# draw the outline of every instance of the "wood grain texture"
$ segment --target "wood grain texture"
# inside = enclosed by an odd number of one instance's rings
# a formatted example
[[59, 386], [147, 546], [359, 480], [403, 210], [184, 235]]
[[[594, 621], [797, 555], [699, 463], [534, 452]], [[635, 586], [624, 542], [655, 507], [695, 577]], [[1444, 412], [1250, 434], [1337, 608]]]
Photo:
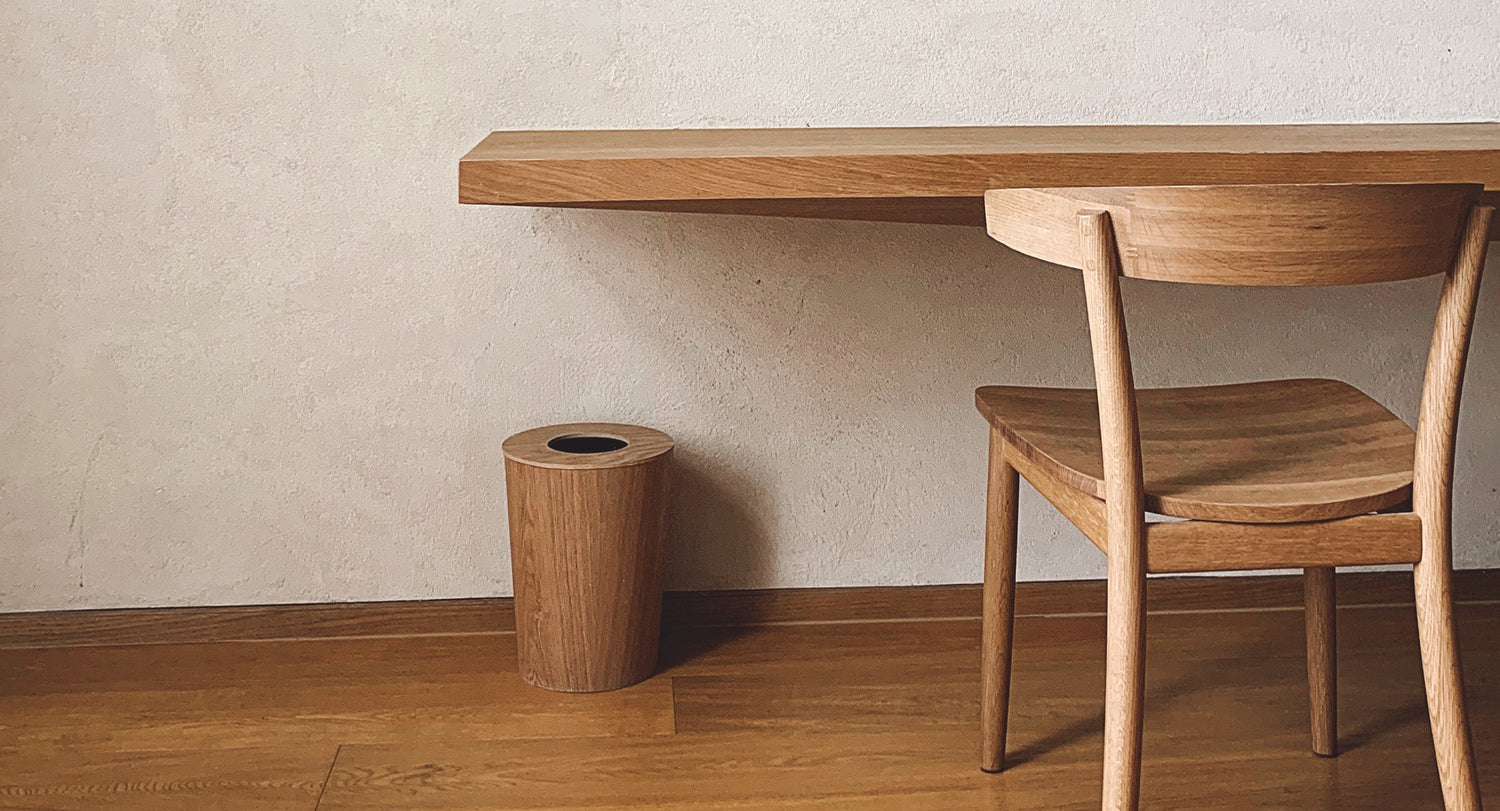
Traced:
[[[1452, 612], [1450, 523], [1453, 457], [1460, 389], [1493, 209], [1477, 204], [1477, 186], [1340, 186], [1096, 188], [993, 190], [986, 195], [990, 235], [1024, 252], [1083, 271], [1096, 390], [985, 387], [975, 400], [1001, 441], [992, 444], [991, 465], [1013, 456], [1035, 462], [1041, 489], [1099, 545], [1101, 500], [1108, 571], [1103, 808], [1132, 811], [1140, 805], [1145, 571], [1193, 571], [1294, 566], [1308, 568], [1306, 612], [1310, 711], [1315, 753], [1336, 753], [1332, 567], [1345, 564], [1412, 562], [1428, 710], [1445, 805], [1449, 810], [1481, 807]], [[1301, 380], [1139, 392], [1134, 387], [1118, 280], [1123, 274], [1174, 282], [1263, 285], [1358, 284], [1445, 273], [1416, 433], [1358, 389], [1334, 381]], [[1146, 508], [1191, 520], [1145, 524]], [[993, 761], [988, 713], [982, 731], [985, 765]]]
[[[645, 679], [655, 670], [659, 643], [669, 479], [672, 444], [664, 433], [626, 426], [581, 424], [551, 427], [516, 435], [506, 442], [506, 474], [518, 644], [523, 678], [539, 687], [572, 692], [591, 692], [616, 689]], [[629, 444], [615, 451], [584, 454], [561, 453], [548, 446], [554, 437], [577, 435], [618, 437]]]
[[[572, 202], [548, 203], [547, 207], [675, 213], [758, 216], [961, 226], [984, 228], [986, 224], [984, 200], [978, 195], [958, 197], [821, 198], [661, 200]], [[1487, 191], [1479, 198], [1488, 205], [1500, 205], [1500, 191]], [[1500, 241], [1500, 219], [1492, 223], [1491, 241]]]
[[[677, 676], [675, 683], [678, 734], [737, 732], [775, 729], [786, 735], [940, 729], [970, 734], [981, 713], [973, 654], [918, 641], [928, 662], [891, 660], [884, 670], [862, 656], [873, 643], [854, 635], [821, 654], [814, 651], [804, 669], [739, 662], [716, 668], [706, 660], [701, 669], [715, 672]], [[1293, 753], [1306, 758], [1306, 682], [1301, 660], [1302, 620], [1300, 610], [1273, 619], [1259, 611], [1231, 621], [1224, 614], [1158, 617], [1169, 639], [1152, 642], [1153, 664], [1147, 673], [1146, 759], [1168, 761], [1196, 758], [1207, 745], [1217, 754]], [[1012, 774], [1072, 751], [1096, 769], [1100, 752], [1098, 688], [1103, 678], [1102, 621], [1075, 628], [1076, 618], [1020, 618], [1014, 682]], [[1402, 720], [1416, 746], [1427, 748], [1412, 608], [1399, 611], [1359, 609], [1340, 612], [1361, 630], [1360, 644], [1346, 651], [1346, 661], [1358, 664], [1345, 676], [1353, 705], [1360, 707], [1349, 735], [1356, 744], [1369, 743], [1369, 713], [1403, 707]], [[753, 631], [763, 647], [791, 636], [813, 636], [815, 628]], [[1204, 649], [1190, 651], [1194, 624], [1225, 636], [1228, 641], [1199, 640]], [[927, 630], [932, 636], [968, 635], [961, 623], [942, 623]], [[1062, 732], [1062, 717], [1084, 717], [1092, 722]], [[1388, 645], [1407, 645], [1396, 655], [1379, 647], [1382, 640]], [[1436, 790], [1435, 767], [1422, 781]], [[1391, 692], [1384, 696], [1371, 689], [1383, 683]], [[1469, 624], [1471, 634], [1488, 626]], [[811, 641], [789, 647], [811, 649]], [[889, 642], [908, 642], [903, 633]]]
[[1028, 456], [1015, 445], [1007, 442], [1005, 449], [1006, 461], [1020, 472], [1023, 478], [1055, 507], [1101, 551], [1107, 553], [1107, 521], [1103, 499], [1071, 486], [1052, 474]]
[[1106, 522], [1107, 581], [1104, 764], [1102, 807], [1107, 811], [1134, 811], [1139, 805], [1144, 702], [1145, 583], [1147, 567], [1142, 449], [1136, 397], [1120, 286], [1121, 270], [1109, 212], [1079, 210], [1074, 221], [1081, 258], [1095, 376], [1097, 413], [1102, 440], [1102, 480]]
[[981, 649], [981, 730], [982, 738], [981, 769], [999, 773], [1004, 764], [1014, 617], [1015, 609], [1019, 479], [1017, 472], [1007, 461], [1003, 434], [992, 428], [990, 434], [986, 535], [984, 558], [983, 627]]
[[[512, 435], [501, 444], [506, 459], [532, 467], [572, 470], [598, 470], [658, 462], [673, 449], [673, 440], [666, 433], [646, 427], [614, 423], [567, 423], [534, 428]], [[617, 449], [602, 451], [570, 452], [556, 449], [549, 443], [579, 438], [600, 438], [625, 443]]]
[[1423, 557], [1413, 570], [1429, 715], [1446, 804], [1450, 811], [1467, 811], [1480, 808], [1458, 645], [1453, 627], [1451, 586], [1452, 568], [1451, 532], [1452, 480], [1461, 389], [1493, 209], [1478, 205], [1470, 213], [1458, 254], [1443, 286], [1425, 374], [1418, 422], [1412, 506], [1423, 523]]
[[[965, 619], [688, 629], [680, 629], [664, 639], [663, 674], [676, 677], [756, 674], [770, 678], [798, 674], [809, 679], [837, 679], [839, 673], [860, 678], [919, 673], [938, 679], [968, 674], [977, 719], [980, 619]], [[1146, 644], [1148, 655], [1183, 661], [1281, 659], [1296, 687], [1283, 710], [1296, 728], [1294, 748], [1306, 756], [1307, 727], [1303, 614], [1300, 605], [1292, 609], [1183, 612], [1152, 612]], [[1030, 665], [1093, 662], [1099, 669], [1088, 693], [1077, 696], [1098, 710], [1102, 705], [1105, 616], [1101, 614], [1017, 616], [1014, 634], [1016, 679]], [[1421, 677], [1415, 609], [1409, 604], [1397, 606], [1341, 606], [1340, 643], [1346, 681], [1360, 677], [1352, 663], [1358, 653], [1407, 666], [1419, 690]], [[1500, 633], [1500, 618], [1489, 619], [1488, 604], [1461, 604], [1457, 615], [1472, 618], [1463, 624], [1464, 638], [1480, 648], [1490, 634]], [[879, 625], [882, 634], [874, 636], [848, 633], [851, 624]], [[1027, 713], [1016, 693], [1012, 700], [1012, 713]], [[1420, 704], [1415, 709], [1417, 723], [1425, 726]], [[1012, 733], [1018, 730], [1015, 714], [1009, 727]]]
[[[1365, 513], [1400, 504], [1410, 497], [1415, 433], [1385, 407], [1347, 383], [1331, 380], [1301, 379], [1200, 387], [1137, 390], [1146, 508], [1153, 513], [1211, 521], [1280, 522], [1316, 521]], [[1104, 498], [1104, 474], [1097, 400], [1093, 389], [986, 386], [976, 392], [976, 406], [1014, 447], [1059, 480], [1096, 498]]]
[[[544, 740], [520, 749], [497, 746], [353, 746], [343, 749], [319, 810], [402, 811], [497, 811], [503, 809], [665, 809], [669, 811], [768, 811], [786, 809], [858, 809], [862, 811], [981, 811], [988, 809], [1087, 811], [1098, 808], [1096, 767], [1075, 761], [1073, 752], [1059, 762], [1034, 762], [996, 777], [972, 769], [973, 748], [947, 731], [882, 732], [799, 735], [708, 733], [653, 740], [603, 741], [586, 745]], [[1160, 762], [1163, 777], [1146, 784], [1143, 807], [1172, 810], [1294, 808], [1327, 811], [1376, 811], [1396, 807], [1417, 811], [1435, 810], [1420, 750], [1406, 745], [1404, 733], [1398, 743], [1376, 750], [1356, 750], [1335, 769], [1304, 752], [1217, 756], [1206, 752], [1188, 761]], [[1062, 716], [1077, 725], [1091, 721], [1088, 715], [1077, 712]]]
[[359, 637], [339, 639], [285, 640], [300, 644], [283, 648], [267, 647], [280, 641], [103, 646], [9, 649], [0, 658], [0, 696], [47, 695], [160, 690], [181, 693], [221, 689], [244, 690], [260, 684], [313, 687], [364, 680], [410, 682], [478, 679], [496, 674], [517, 672], [516, 650], [510, 635], [464, 636]]
[[616, 201], [553, 203], [547, 207], [660, 212], [760, 216], [983, 227], [985, 223], [984, 200], [978, 196], [963, 197], [819, 198], [667, 200]]
[[1409, 513], [1363, 515], [1327, 521], [1290, 524], [1253, 524], [1199, 521], [1157, 522], [1146, 525], [1148, 572], [1169, 574], [1287, 568], [1401, 564], [1412, 564], [1421, 558], [1421, 519]]
[[346, 747], [322, 801], [322, 810], [489, 811], [500, 808], [566, 809], [604, 808], [679, 809], [949, 809], [974, 806], [976, 779], [962, 777], [965, 770], [979, 775], [963, 755], [972, 756], [972, 748], [954, 737], [891, 732], [878, 735], [789, 736], [760, 734], [682, 735], [656, 742], [604, 741], [592, 746], [537, 741], [524, 748], [430, 746]]
[[652, 201], [802, 199], [827, 200], [830, 213], [844, 200], [857, 212], [873, 198], [979, 198], [988, 189], [1067, 186], [1304, 183], [1480, 183], [1500, 189], [1500, 124], [1398, 124], [1392, 125], [1138, 126], [612, 131], [495, 132], [459, 161], [459, 198], [462, 203], [538, 205], [628, 202], [642, 209]]
[[31, 811], [61, 811], [107, 809], [125, 811], [198, 811], [215, 808], [255, 811], [314, 811], [338, 747], [331, 745], [310, 745], [294, 740], [280, 740], [268, 747], [248, 749], [219, 746], [143, 752], [71, 742], [58, 748], [0, 744], [0, 808]]
[[501, 633], [514, 631], [513, 600], [506, 598], [239, 606], [197, 606], [0, 613], [0, 649], [8, 648], [201, 642], [295, 638], [334, 638], [352, 636]]
[[6, 711], [0, 743], [42, 748], [75, 746], [126, 751], [171, 751], [189, 748], [265, 748], [287, 741], [328, 744], [403, 740], [505, 740], [541, 737], [672, 733], [671, 684], [660, 679], [613, 692], [578, 696], [545, 691], [521, 680], [512, 636], [464, 637], [394, 637], [246, 642], [13, 650], [0, 659], [0, 703]]
[[[0, 613], [0, 650], [295, 639], [338, 639], [401, 636], [486, 636], [513, 633], [513, 603], [509, 597], [395, 602]], [[663, 599], [663, 626], [685, 628], [850, 621], [980, 617], [982, 585], [962, 585], [665, 592]], [[1173, 577], [1148, 579], [1147, 599], [1150, 612], [1301, 607], [1303, 596], [1300, 580], [1282, 574], [1232, 577]], [[1100, 614], [1104, 612], [1104, 580], [1018, 582], [1016, 598], [1018, 616]], [[1340, 575], [1341, 604], [1405, 604], [1413, 601], [1411, 572], [1353, 572]], [[1500, 600], [1500, 570], [1461, 570], [1454, 572], [1453, 593], [1456, 602]]]
[[[444, 673], [445, 660], [472, 652], [475, 643], [450, 639], [444, 644], [395, 649], [399, 657], [420, 649], [437, 659], [431, 668], [393, 675], [367, 665], [365, 655], [390, 649], [365, 640], [325, 646], [326, 655], [344, 657], [345, 669], [315, 681], [267, 667], [246, 668], [263, 678], [226, 677], [218, 685], [178, 684], [175, 679], [114, 679], [99, 673], [84, 683], [65, 681], [54, 688], [28, 680], [24, 691], [7, 697], [3, 703], [9, 713], [2, 737], [11, 745], [37, 749], [84, 747], [97, 751], [169, 752], [187, 749], [266, 748], [288, 741], [333, 746], [352, 742], [383, 743], [404, 740], [493, 740], [673, 733], [671, 684], [654, 681], [577, 700], [527, 685], [517, 674], [513, 656], [487, 673]], [[98, 667], [159, 653], [153, 646], [136, 646], [107, 657], [97, 656], [99, 649], [72, 649], [96, 654], [52, 657], [20, 655], [37, 671], [34, 680], [63, 666]], [[202, 649], [234, 642], [195, 646], [198, 657], [181, 657], [185, 666], [213, 665], [214, 653]], [[276, 657], [278, 650], [257, 642], [256, 655]]]
[[1310, 723], [1313, 752], [1319, 756], [1330, 757], [1337, 755], [1337, 682], [1336, 599], [1335, 570], [1331, 567], [1312, 567], [1304, 570], [1305, 600], [1305, 626]]
[[[769, 809], [790, 808], [962, 809], [1086, 809], [1099, 807], [1100, 711], [1097, 689], [1103, 674], [1103, 624], [1098, 618], [1035, 618], [1018, 621], [1013, 767], [996, 776], [972, 768], [978, 749], [971, 732], [979, 714], [978, 622], [871, 623], [760, 627], [725, 637], [726, 629], [703, 629], [716, 637], [674, 676], [677, 694], [678, 735], [653, 738], [563, 740], [467, 745], [427, 742], [344, 747], [324, 798], [325, 808]], [[1249, 612], [1163, 617], [1153, 633], [1143, 808], [1434, 809], [1442, 805], [1421, 712], [1421, 679], [1412, 608], [1349, 611], [1348, 725], [1355, 745], [1336, 762], [1307, 755], [1301, 612]], [[1465, 620], [1469, 639], [1498, 628], [1490, 606]], [[1498, 707], [1493, 679], [1476, 692], [1482, 708]], [[1480, 751], [1487, 760], [1500, 755], [1500, 747], [1489, 742], [1490, 721]]]
[[1108, 212], [1123, 276], [1181, 283], [1258, 286], [1325, 286], [1397, 281], [1447, 272], [1451, 265], [1464, 219], [1483, 188], [1478, 185], [1400, 185], [1165, 186], [1122, 188], [995, 189], [986, 193], [987, 229], [991, 236], [1016, 250], [1051, 263], [1082, 269], [1089, 260], [1078, 244], [1076, 220], [1082, 210]]
[[[11, 649], [297, 639], [331, 639], [397, 636], [494, 635], [514, 633], [512, 601], [510, 597], [390, 602], [0, 613], [0, 650]], [[749, 626], [788, 623], [980, 617], [981, 584], [958, 585], [665, 592], [662, 624], [669, 627]], [[1301, 606], [1301, 581], [1281, 574], [1231, 577], [1156, 577], [1148, 580], [1148, 600], [1151, 611], [1188, 611]], [[1104, 609], [1104, 580], [1022, 582], [1017, 584], [1017, 615], [1100, 614]], [[1400, 604], [1413, 602], [1411, 572], [1352, 572], [1341, 575], [1341, 602], [1356, 604]], [[1454, 572], [1454, 600], [1468, 602], [1500, 599], [1500, 570], [1459, 570]], [[323, 622], [331, 614], [337, 622]]]
[[[629, 809], [928, 808], [1086, 809], [1099, 807], [1104, 620], [1096, 614], [1016, 617], [1010, 769], [993, 776], [974, 768], [980, 697], [978, 594], [970, 620], [923, 619], [919, 603], [910, 603], [918, 620], [669, 628], [662, 674], [627, 690], [588, 695], [550, 693], [521, 683], [513, 648], [504, 637], [426, 636], [12, 650], [0, 656], [0, 808], [312, 809], [321, 790], [323, 808]], [[1332, 762], [1307, 755], [1300, 577], [1226, 579], [1213, 591], [1186, 579], [1154, 581], [1181, 608], [1152, 616], [1142, 806], [1156, 808], [1436, 809], [1443, 801], [1426, 722], [1414, 606], [1353, 606], [1340, 609], [1342, 721], [1349, 750]], [[1495, 576], [1471, 574], [1459, 580], [1465, 594], [1487, 602], [1459, 606], [1484, 794], [1500, 791], [1500, 699], [1500, 650], [1482, 641], [1500, 636]], [[1269, 610], [1200, 611], [1194, 601], [1228, 593], [1278, 606]], [[1340, 601], [1380, 595], [1410, 580], [1374, 572]], [[1083, 595], [1086, 607], [1103, 596], [1098, 583], [1070, 584], [1047, 600]], [[819, 612], [850, 615], [896, 607], [863, 595], [847, 610], [825, 605]]]

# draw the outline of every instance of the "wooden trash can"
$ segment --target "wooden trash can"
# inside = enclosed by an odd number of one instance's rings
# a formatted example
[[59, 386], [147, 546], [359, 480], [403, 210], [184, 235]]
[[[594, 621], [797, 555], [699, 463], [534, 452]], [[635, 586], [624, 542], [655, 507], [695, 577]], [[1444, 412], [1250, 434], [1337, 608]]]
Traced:
[[570, 692], [596, 692], [621, 688], [648, 678], [656, 668], [659, 646], [665, 527], [672, 439], [660, 431], [636, 426], [602, 423], [577, 423], [543, 427], [518, 433], [504, 442], [511, 552], [520, 673], [527, 682], [546, 689]]

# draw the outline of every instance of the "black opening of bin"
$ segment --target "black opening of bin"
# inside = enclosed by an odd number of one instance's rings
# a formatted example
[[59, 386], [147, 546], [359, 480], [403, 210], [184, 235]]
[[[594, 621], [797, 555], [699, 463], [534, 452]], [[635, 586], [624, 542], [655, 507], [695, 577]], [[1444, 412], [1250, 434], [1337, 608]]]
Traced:
[[625, 448], [628, 444], [625, 440], [608, 436], [584, 435], [565, 435], [554, 438], [547, 442], [547, 446], [551, 449], [559, 452], [573, 454], [596, 454], [619, 450]]

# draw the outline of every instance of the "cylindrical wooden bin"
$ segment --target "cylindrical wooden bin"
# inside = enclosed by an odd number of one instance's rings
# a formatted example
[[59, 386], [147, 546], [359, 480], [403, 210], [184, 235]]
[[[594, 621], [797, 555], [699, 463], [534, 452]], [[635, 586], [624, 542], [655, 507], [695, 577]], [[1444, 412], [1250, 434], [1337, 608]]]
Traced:
[[672, 439], [662, 432], [643, 427], [603, 423], [578, 423], [543, 427], [516, 434], [504, 442], [516, 622], [520, 672], [527, 682], [553, 691], [596, 692], [621, 688], [648, 678], [655, 671], [659, 646], [665, 524]]

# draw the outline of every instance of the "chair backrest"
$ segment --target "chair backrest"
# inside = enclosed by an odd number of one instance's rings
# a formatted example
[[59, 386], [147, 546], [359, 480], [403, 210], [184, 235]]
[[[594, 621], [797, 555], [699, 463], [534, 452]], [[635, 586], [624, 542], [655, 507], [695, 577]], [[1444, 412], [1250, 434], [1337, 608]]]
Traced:
[[991, 190], [986, 195], [987, 228], [991, 236], [1018, 251], [1057, 264], [1081, 269], [1086, 261], [1078, 230], [1078, 214], [1088, 211], [1108, 212], [1118, 253], [1121, 276], [1198, 284], [1274, 286], [1343, 285], [1403, 280], [1446, 272], [1452, 265], [1466, 217], [1484, 187], [1476, 184], [1436, 185], [1292, 185], [1013, 189]]
[[1024, 189], [993, 190], [986, 193], [987, 229], [996, 239], [1024, 253], [1083, 271], [1100, 419], [1110, 569], [1144, 575], [1143, 484], [1135, 389], [1119, 281], [1121, 276], [1189, 283], [1233, 285], [1339, 285], [1402, 280], [1446, 272], [1430, 347], [1417, 428], [1412, 504], [1423, 525], [1423, 556], [1417, 577], [1446, 578], [1451, 568], [1450, 522], [1452, 474], [1459, 396], [1494, 208], [1477, 204], [1479, 185], [1333, 185]]

